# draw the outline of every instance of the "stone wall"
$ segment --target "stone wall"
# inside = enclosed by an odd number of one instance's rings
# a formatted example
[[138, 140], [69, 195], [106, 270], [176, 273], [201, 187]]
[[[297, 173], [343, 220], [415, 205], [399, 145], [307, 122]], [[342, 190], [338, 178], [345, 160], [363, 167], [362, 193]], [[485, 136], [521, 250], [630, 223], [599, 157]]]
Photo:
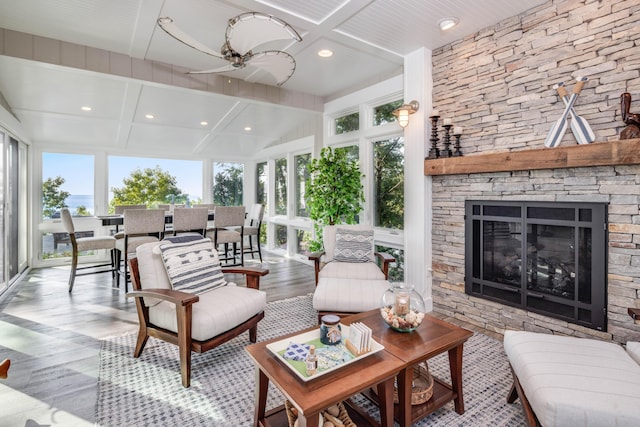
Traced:
[[[581, 336], [591, 336], [623, 342], [631, 339], [640, 340], [640, 329], [626, 313], [628, 307], [640, 307], [640, 165], [634, 166], [577, 168], [433, 177], [433, 288], [434, 310], [498, 332], [510, 329], [541, 331]], [[624, 125], [620, 117], [620, 93], [629, 91], [637, 101], [632, 103], [631, 112], [640, 112], [640, 2], [619, 0], [552, 1], [433, 52], [434, 83], [433, 104], [443, 117], [452, 118], [456, 126], [463, 126], [462, 151], [465, 156], [475, 156], [491, 152], [542, 148], [547, 132], [562, 113], [563, 105], [552, 88], [553, 84], [563, 81], [570, 91], [577, 76], [588, 76], [589, 80], [576, 102], [576, 111], [590, 123], [596, 134], [596, 141], [616, 140]], [[467, 296], [464, 291], [464, 204], [465, 199], [571, 201], [609, 202], [608, 331], [600, 332], [540, 315]], [[569, 129], [562, 142], [563, 146], [577, 144]]]

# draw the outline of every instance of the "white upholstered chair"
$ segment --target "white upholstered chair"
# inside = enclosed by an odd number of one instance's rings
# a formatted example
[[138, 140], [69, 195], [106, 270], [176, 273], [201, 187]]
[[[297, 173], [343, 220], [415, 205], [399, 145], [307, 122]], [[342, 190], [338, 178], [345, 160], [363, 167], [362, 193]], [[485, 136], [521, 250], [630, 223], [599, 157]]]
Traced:
[[[330, 313], [340, 315], [346, 315], [366, 311], [380, 307], [382, 296], [389, 286], [388, 277], [389, 263], [396, 261], [391, 255], [374, 251], [373, 227], [365, 225], [336, 225], [334, 226], [325, 226], [323, 230], [323, 238], [324, 252], [311, 254], [308, 258], [314, 261], [316, 281], [316, 287], [313, 298], [313, 308], [319, 312], [319, 319], [325, 314]], [[380, 267], [376, 261], [380, 261]]]
[[[71, 214], [67, 208], [63, 208], [60, 212], [63, 225], [69, 235], [72, 248], [72, 258], [71, 271], [68, 284], [71, 293], [74, 285], [75, 277], [85, 275], [110, 272], [115, 278], [116, 270], [116, 253], [115, 255], [116, 239], [112, 236], [76, 237], [75, 228]], [[105, 250], [109, 251], [111, 262], [105, 264], [91, 265], [83, 267], [78, 267], [78, 261], [79, 253], [91, 250]], [[110, 267], [105, 270], [104, 267]], [[78, 273], [79, 270], [84, 272]]]
[[[134, 357], [139, 358], [150, 336], [179, 346], [182, 386], [190, 387], [191, 367], [191, 352], [203, 353], [216, 347], [248, 330], [250, 342], [257, 342], [257, 324], [263, 318], [266, 305], [266, 293], [259, 290], [260, 277], [267, 274], [269, 270], [257, 268], [222, 268], [222, 273], [244, 274], [246, 278], [246, 287], [233, 284], [216, 282], [215, 287], [198, 293], [192, 293], [177, 289], [179, 283], [191, 283], [174, 275], [169, 279], [168, 271], [172, 271], [171, 263], [167, 263], [167, 252], [163, 242], [142, 244], [136, 250], [136, 256], [130, 259], [133, 292], [128, 293], [127, 297], [135, 297], [139, 321], [139, 331]], [[187, 249], [191, 245], [204, 246], [207, 253], [212, 253], [211, 266], [219, 269], [219, 260], [210, 239], [199, 240], [173, 246], [177, 250]], [[216, 276], [214, 272], [206, 277]], [[185, 271], [194, 271], [188, 267]]]

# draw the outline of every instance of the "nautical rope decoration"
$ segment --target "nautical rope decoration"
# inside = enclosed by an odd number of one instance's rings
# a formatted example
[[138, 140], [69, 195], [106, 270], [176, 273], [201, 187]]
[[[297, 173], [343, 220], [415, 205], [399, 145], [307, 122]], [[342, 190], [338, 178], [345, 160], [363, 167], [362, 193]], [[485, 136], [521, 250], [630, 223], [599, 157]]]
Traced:
[[334, 260], [344, 262], [368, 262], [373, 260], [373, 230], [356, 230], [350, 229], [336, 228], [336, 244], [334, 252]]

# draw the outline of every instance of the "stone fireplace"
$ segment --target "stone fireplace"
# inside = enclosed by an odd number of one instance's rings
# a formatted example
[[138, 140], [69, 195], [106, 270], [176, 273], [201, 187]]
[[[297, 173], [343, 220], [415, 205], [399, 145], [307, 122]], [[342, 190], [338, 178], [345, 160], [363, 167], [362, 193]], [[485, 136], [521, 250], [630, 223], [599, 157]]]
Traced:
[[602, 331], [606, 331], [606, 249], [607, 245], [606, 228], [607, 205], [602, 203], [585, 203], [483, 200], [466, 200], [465, 205], [465, 294], [477, 297]]
[[[425, 161], [425, 174], [432, 177], [432, 291], [434, 310], [499, 333], [511, 329], [596, 337], [623, 342], [640, 339], [640, 329], [627, 313], [629, 307], [635, 307], [640, 296], [640, 237], [640, 139], [595, 143], [585, 146], [570, 146], [551, 149], [536, 149]], [[474, 276], [474, 264], [469, 265], [465, 245], [468, 236], [466, 222], [476, 214], [484, 213], [480, 207], [468, 213], [467, 201], [475, 201], [479, 206], [514, 205], [547, 208], [551, 206], [561, 208], [550, 216], [578, 226], [572, 239], [579, 239], [581, 218], [591, 217], [591, 264], [596, 251], [605, 259], [605, 266], [589, 265], [584, 267], [561, 265], [557, 262], [535, 261], [539, 285], [533, 290], [523, 284], [517, 297], [531, 296], [530, 306], [508, 304], [467, 291], [469, 275]], [[581, 277], [589, 277], [592, 285], [602, 284], [607, 287], [591, 288], [591, 301], [604, 305], [606, 313], [600, 311], [603, 305], [588, 307], [578, 294], [578, 300], [571, 309], [575, 314], [570, 320], [566, 314], [569, 308], [556, 306], [556, 313], [542, 313], [540, 305], [563, 302], [563, 296], [554, 295], [553, 286], [562, 287], [561, 281], [578, 279], [579, 287]], [[497, 215], [493, 208], [488, 211], [487, 219], [492, 220], [494, 238], [505, 238], [513, 229], [496, 223], [505, 222], [505, 213]], [[546, 240], [549, 228], [537, 227], [538, 249], [562, 244], [554, 240]], [[520, 246], [521, 254], [530, 250], [529, 243], [536, 245], [535, 239], [524, 239], [526, 222], [513, 230], [521, 233], [518, 241], [526, 241], [527, 247]], [[489, 291], [504, 290], [509, 274], [504, 272]], [[563, 211], [562, 207], [572, 207], [574, 213], [572, 218]], [[573, 244], [585, 253], [590, 252], [577, 241]], [[597, 209], [585, 216], [581, 208]], [[513, 271], [523, 268], [516, 263], [511, 265]], [[538, 218], [534, 222], [545, 223], [549, 220]], [[529, 227], [525, 235], [533, 234], [533, 227]], [[512, 256], [505, 250], [504, 257]], [[601, 164], [587, 166], [588, 162]]]
[[[550, 0], [540, 6], [432, 51], [432, 107], [464, 129], [460, 142], [463, 158], [425, 161], [425, 174], [429, 183], [431, 262], [426, 273], [431, 279], [434, 311], [501, 333], [511, 329], [594, 337], [622, 342], [640, 339], [640, 320], [635, 322], [628, 314], [628, 308], [640, 308], [640, 140], [624, 144], [618, 137], [625, 124], [621, 121], [620, 94], [628, 91], [633, 97], [632, 111], [637, 112], [640, 100], [638, 9], [637, 2]], [[600, 330], [534, 311], [501, 303], [465, 293], [465, 280], [468, 274], [465, 252], [465, 204], [466, 200], [484, 200], [571, 203], [599, 203], [607, 205], [606, 306], [606, 329]], [[589, 122], [596, 135], [596, 143], [578, 146], [570, 128], [556, 148], [544, 149], [544, 142], [549, 130], [561, 115], [564, 106], [552, 86], [560, 81], [572, 88], [578, 75], [590, 77], [575, 105], [576, 112]]]

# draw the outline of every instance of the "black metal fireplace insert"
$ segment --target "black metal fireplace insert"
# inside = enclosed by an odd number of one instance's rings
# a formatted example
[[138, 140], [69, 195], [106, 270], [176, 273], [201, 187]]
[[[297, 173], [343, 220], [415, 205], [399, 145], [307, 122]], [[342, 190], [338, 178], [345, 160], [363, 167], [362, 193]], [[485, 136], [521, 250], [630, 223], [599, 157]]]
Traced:
[[465, 290], [467, 294], [556, 318], [597, 330], [606, 331], [607, 260], [607, 204], [600, 203], [468, 200], [465, 205]]

